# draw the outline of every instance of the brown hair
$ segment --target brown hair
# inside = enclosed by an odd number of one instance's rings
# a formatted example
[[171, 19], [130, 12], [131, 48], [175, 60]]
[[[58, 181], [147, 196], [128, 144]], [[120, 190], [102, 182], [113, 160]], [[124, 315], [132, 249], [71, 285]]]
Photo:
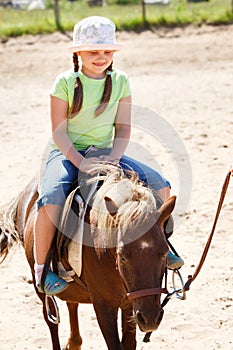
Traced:
[[[110, 99], [112, 90], [112, 80], [111, 75], [112, 71], [112, 67], [113, 61], [109, 66], [106, 71], [107, 74], [103, 93], [99, 106], [95, 109], [95, 114], [96, 118], [98, 116], [105, 111]], [[73, 102], [70, 114], [73, 115], [73, 114], [77, 114], [81, 109], [83, 101], [83, 89], [81, 81], [79, 75], [77, 75], [74, 90], [74, 95]], [[78, 73], [79, 69], [79, 65], [77, 52], [73, 54], [74, 72]]]

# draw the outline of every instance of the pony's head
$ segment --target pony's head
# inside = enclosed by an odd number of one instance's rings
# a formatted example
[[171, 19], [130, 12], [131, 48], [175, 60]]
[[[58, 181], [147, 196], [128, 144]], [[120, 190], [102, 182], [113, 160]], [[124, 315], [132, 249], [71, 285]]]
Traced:
[[[102, 186], [95, 196], [91, 213], [91, 223], [94, 242], [96, 249], [116, 248], [117, 264], [120, 276], [129, 294], [139, 291], [133, 299], [132, 302], [137, 323], [142, 331], [151, 331], [156, 330], [163, 316], [163, 310], [161, 307], [160, 298], [162, 290], [162, 282], [166, 266], [166, 259], [168, 251], [168, 247], [163, 228], [175, 205], [175, 197], [171, 197], [162, 207], [157, 208], [155, 195], [151, 189], [143, 185], [134, 173], [132, 176], [126, 175], [116, 168], [106, 175]], [[142, 293], [149, 290], [157, 291], [154, 293]]]

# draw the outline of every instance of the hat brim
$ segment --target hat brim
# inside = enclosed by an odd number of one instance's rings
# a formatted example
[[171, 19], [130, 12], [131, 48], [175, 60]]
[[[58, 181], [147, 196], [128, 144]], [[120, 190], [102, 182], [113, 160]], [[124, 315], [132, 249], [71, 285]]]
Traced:
[[69, 47], [69, 50], [74, 53], [74, 52], [85, 51], [94, 51], [105, 50], [118, 51], [121, 49], [121, 45], [117, 44], [91, 44], [89, 45], [73, 45]]

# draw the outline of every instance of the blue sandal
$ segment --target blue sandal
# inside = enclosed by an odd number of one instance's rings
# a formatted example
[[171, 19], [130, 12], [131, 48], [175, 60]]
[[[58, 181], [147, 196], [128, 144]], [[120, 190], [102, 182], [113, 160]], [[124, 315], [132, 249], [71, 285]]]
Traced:
[[69, 283], [57, 276], [56, 274], [49, 270], [46, 276], [44, 284], [44, 290], [42, 290], [40, 283], [36, 285], [36, 286], [39, 291], [39, 292], [44, 293], [48, 295], [55, 295], [62, 292], [68, 288], [69, 287]]
[[167, 265], [168, 269], [177, 269], [181, 268], [184, 264], [184, 260], [171, 252], [170, 250], [167, 256]]

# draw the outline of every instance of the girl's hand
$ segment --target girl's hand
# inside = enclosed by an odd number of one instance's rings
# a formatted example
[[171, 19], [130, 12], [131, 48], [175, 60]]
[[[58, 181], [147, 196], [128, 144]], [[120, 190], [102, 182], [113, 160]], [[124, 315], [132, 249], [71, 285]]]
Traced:
[[98, 158], [94, 157], [89, 157], [91, 158], [84, 158], [81, 163], [79, 167], [79, 170], [86, 173], [90, 175], [94, 175], [96, 172], [96, 170], [93, 170], [100, 164], [100, 160]]
[[99, 159], [103, 162], [109, 163], [115, 165], [119, 165], [119, 163], [120, 159], [112, 156], [110, 155], [107, 156], [103, 155], [104, 156], [100, 156]]

